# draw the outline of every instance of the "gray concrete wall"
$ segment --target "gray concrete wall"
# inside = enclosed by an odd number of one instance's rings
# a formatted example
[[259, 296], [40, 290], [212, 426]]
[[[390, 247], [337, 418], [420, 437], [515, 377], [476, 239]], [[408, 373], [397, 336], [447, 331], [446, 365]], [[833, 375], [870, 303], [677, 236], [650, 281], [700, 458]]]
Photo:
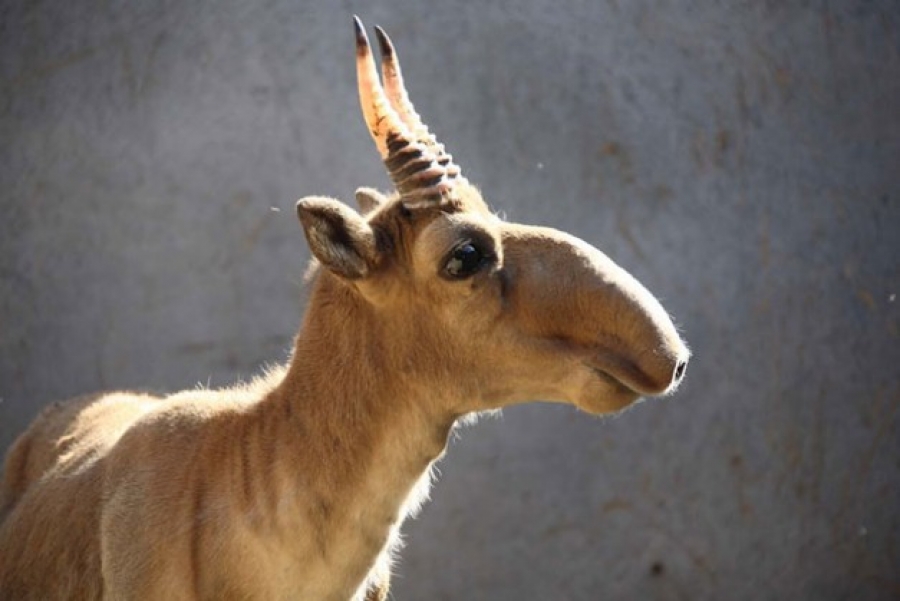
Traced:
[[900, 9], [895, 2], [716, 2], [700, 0], [464, 2], [342, 2], [329, 9], [288, 1], [8, 2], [0, 10], [0, 444], [5, 447], [45, 402], [85, 391], [117, 387], [173, 388], [227, 384], [285, 356], [303, 307], [303, 271], [308, 252], [291, 209], [296, 197], [326, 193], [349, 200], [356, 185], [386, 186], [387, 181], [357, 110], [350, 13], [386, 27], [397, 42], [416, 105], [495, 206], [517, 221], [550, 224], [573, 232], [605, 250], [665, 300], [696, 352], [687, 380], [677, 397], [641, 405], [614, 419], [596, 420], [564, 407], [529, 405], [464, 430], [441, 465], [441, 477], [421, 518], [411, 525], [395, 585], [395, 599], [793, 599], [896, 599], [900, 594], [900, 221]]

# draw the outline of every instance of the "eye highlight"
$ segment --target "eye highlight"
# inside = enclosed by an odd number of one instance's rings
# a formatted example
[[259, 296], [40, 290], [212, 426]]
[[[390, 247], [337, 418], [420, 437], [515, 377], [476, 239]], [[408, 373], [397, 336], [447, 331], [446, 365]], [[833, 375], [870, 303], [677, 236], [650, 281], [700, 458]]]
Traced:
[[491, 255], [483, 251], [475, 244], [471, 242], [467, 242], [457, 247], [451, 254], [445, 264], [444, 270], [447, 275], [454, 279], [464, 279], [478, 272], [490, 260]]

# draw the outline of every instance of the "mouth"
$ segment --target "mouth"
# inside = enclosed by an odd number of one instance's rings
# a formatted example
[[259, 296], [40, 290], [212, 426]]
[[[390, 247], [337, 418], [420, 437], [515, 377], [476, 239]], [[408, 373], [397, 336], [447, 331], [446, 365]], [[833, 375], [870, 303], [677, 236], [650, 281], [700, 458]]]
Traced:
[[589, 413], [598, 415], [607, 414], [619, 411], [633, 404], [641, 397], [642, 393], [634, 389], [603, 368], [599, 367], [591, 362], [584, 361], [583, 363], [592, 377], [594, 385], [585, 390], [585, 394], [578, 406]]
[[667, 357], [665, 353], [645, 353], [648, 358], [642, 364], [630, 358], [629, 354], [614, 349], [594, 347], [587, 355], [581, 355], [582, 362], [592, 373], [605, 382], [616, 386], [618, 390], [631, 392], [640, 396], [665, 396], [676, 388], [682, 378], [687, 361], [686, 357], [676, 361], [676, 358]]
[[637, 395], [641, 394], [639, 391], [635, 390], [622, 381], [617, 378], [607, 371], [597, 366], [584, 361], [584, 365], [599, 379], [615, 390], [616, 392], [629, 393]]
[[630, 392], [638, 395], [653, 394], [654, 386], [648, 377], [637, 364], [622, 353], [612, 349], [601, 347], [594, 347], [587, 356], [583, 356], [583, 363], [598, 377], [622, 392]]

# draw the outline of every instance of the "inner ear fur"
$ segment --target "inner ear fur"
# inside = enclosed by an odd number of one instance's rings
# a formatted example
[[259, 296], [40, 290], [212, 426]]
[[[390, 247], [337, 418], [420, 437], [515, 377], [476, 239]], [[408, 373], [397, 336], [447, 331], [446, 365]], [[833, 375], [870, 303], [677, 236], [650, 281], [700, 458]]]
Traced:
[[368, 275], [376, 267], [378, 255], [375, 232], [360, 214], [338, 200], [325, 197], [306, 197], [297, 202], [297, 212], [311, 251], [321, 264], [334, 273], [348, 279], [360, 279]]

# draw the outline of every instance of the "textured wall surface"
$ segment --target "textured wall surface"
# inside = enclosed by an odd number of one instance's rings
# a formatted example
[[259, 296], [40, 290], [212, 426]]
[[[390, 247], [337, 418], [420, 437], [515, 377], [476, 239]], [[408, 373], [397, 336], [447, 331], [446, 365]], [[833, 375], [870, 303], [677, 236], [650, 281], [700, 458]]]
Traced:
[[341, 2], [328, 9], [297, 1], [8, 2], [0, 7], [0, 438], [4, 449], [46, 401], [115, 386], [163, 389], [227, 384], [285, 356], [303, 307], [306, 246], [293, 213], [293, 202], [305, 194], [329, 194], [349, 200], [356, 185], [388, 185], [357, 108], [350, 13], [386, 27], [397, 44], [416, 106], [492, 203], [516, 221], [547, 224], [571, 231], [603, 249], [659, 295], [681, 325], [696, 355], [678, 396], [642, 404], [618, 417], [598, 420], [561, 406], [525, 405], [463, 430], [440, 466], [441, 478], [420, 518], [406, 527], [408, 543], [395, 577], [395, 599], [718, 599], [875, 600], [900, 598], [900, 88], [900, 9], [895, 2], [720, 2], [704, 1]]

